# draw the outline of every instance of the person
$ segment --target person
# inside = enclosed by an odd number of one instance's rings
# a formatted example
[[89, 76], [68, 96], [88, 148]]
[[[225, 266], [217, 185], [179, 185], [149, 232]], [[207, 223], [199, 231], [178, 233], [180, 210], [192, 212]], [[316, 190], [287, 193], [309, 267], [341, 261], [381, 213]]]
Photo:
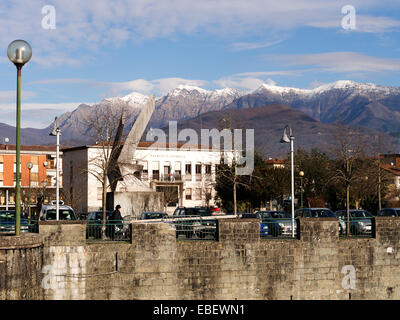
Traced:
[[121, 208], [122, 207], [118, 204], [115, 209], [112, 213], [110, 218], [111, 222], [113, 225], [111, 229], [111, 239], [114, 239], [115, 237], [115, 231], [117, 230], [121, 230], [123, 227], [123, 219], [120, 210]]

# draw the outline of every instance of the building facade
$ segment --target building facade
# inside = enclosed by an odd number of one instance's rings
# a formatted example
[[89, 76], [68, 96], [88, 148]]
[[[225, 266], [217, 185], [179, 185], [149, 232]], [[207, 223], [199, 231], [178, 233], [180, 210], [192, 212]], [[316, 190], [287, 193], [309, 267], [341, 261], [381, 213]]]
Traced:
[[[47, 203], [55, 199], [56, 177], [56, 146], [21, 146], [21, 158], [20, 156], [21, 166], [20, 170], [21, 176], [21, 194], [22, 206], [25, 208], [29, 203], [29, 179], [31, 190], [31, 207], [35, 208], [39, 196], [44, 196], [44, 202]], [[3, 145], [0, 145], [0, 210], [7, 210], [15, 208], [16, 166], [16, 145]], [[62, 154], [60, 151], [60, 189], [62, 185], [62, 162], [61, 158]], [[30, 161], [33, 165], [29, 176], [29, 170], [27, 166]]]
[[[145, 185], [155, 191], [164, 193], [164, 199], [167, 212], [171, 213], [177, 206], [214, 206], [215, 191], [216, 169], [221, 160], [221, 152], [211, 150], [207, 148], [184, 148], [179, 144], [175, 149], [168, 145], [160, 147], [150, 142], [140, 142], [135, 152], [134, 161], [141, 170], [131, 173]], [[94, 145], [63, 149], [64, 169], [63, 190], [71, 195], [72, 203], [78, 212], [87, 212], [98, 210], [102, 207], [102, 184], [94, 172], [97, 167], [92, 165], [94, 159], [102, 158], [103, 147]], [[116, 192], [122, 192], [127, 191], [119, 184]], [[224, 158], [231, 159], [229, 155]]]

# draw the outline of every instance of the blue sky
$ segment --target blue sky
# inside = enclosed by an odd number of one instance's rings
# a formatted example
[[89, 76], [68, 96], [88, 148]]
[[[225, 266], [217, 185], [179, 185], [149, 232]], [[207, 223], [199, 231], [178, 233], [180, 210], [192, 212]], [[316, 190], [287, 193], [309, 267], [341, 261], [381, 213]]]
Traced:
[[[246, 91], [254, 90], [264, 82], [281, 86], [308, 88], [343, 79], [400, 87], [400, 2], [391, 0], [323, 0], [255, 0], [251, 1], [215, 0], [192, 1], [188, 0], [84, 0], [5, 0], [0, 3], [0, 67], [2, 76], [0, 80], [0, 121], [15, 126], [15, 67], [8, 61], [6, 53], [8, 44], [14, 39], [21, 38], [29, 42], [33, 49], [33, 58], [23, 69], [23, 93], [22, 126], [42, 128], [48, 125], [54, 117], [74, 109], [81, 103], [94, 103], [111, 96], [121, 96], [133, 91], [160, 96], [180, 84], [196, 85], [208, 89], [233, 87]], [[345, 30], [342, 26], [344, 4], [355, 7], [355, 30]], [[42, 10], [47, 4], [55, 8], [55, 29], [43, 29], [42, 20], [48, 16]]]

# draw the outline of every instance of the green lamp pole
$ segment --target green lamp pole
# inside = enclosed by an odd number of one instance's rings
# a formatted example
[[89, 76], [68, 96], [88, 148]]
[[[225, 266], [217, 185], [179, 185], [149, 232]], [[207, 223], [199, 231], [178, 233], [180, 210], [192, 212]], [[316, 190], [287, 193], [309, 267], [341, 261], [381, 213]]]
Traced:
[[26, 41], [22, 40], [15, 40], [9, 44], [7, 51], [8, 57], [12, 63], [16, 66], [17, 70], [17, 97], [16, 101], [17, 105], [16, 116], [16, 194], [15, 207], [16, 211], [15, 216], [15, 233], [18, 237], [20, 234], [20, 226], [21, 204], [20, 168], [20, 129], [21, 107], [21, 72], [22, 68], [30, 59], [32, 55], [32, 50], [30, 45]]
[[300, 177], [301, 191], [301, 208], [303, 208], [303, 180], [304, 172], [302, 171], [299, 172]]
[[28, 162], [27, 165], [27, 167], [29, 171], [29, 184], [28, 201], [29, 209], [28, 214], [28, 218], [31, 219], [31, 170], [33, 166], [32, 162]]

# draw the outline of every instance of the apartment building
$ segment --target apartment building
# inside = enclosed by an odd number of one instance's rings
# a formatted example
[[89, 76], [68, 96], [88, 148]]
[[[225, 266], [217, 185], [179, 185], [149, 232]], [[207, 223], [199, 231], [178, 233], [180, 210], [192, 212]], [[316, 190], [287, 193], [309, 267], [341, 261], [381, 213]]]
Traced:
[[[21, 151], [20, 156], [21, 166], [20, 170], [21, 174], [21, 194], [22, 206], [25, 207], [29, 202], [28, 198], [29, 190], [29, 170], [27, 165], [30, 161], [33, 165], [30, 175], [31, 197], [31, 206], [35, 208], [37, 201], [37, 197], [44, 196], [45, 203], [49, 203], [50, 201], [55, 199], [56, 177], [56, 146], [21, 146]], [[10, 145], [0, 144], [0, 210], [15, 209], [16, 164], [16, 145]], [[62, 162], [61, 158], [62, 154], [60, 151], [60, 188], [62, 185]]]
[[[221, 159], [221, 152], [212, 150], [208, 148], [182, 148], [182, 143], [173, 148], [168, 145], [160, 146], [151, 142], [140, 142], [135, 152], [134, 161], [137, 165], [138, 171], [131, 173], [145, 185], [158, 192], [163, 192], [168, 207], [167, 211], [172, 212], [176, 206], [205, 206], [214, 204], [215, 191], [214, 187], [216, 178], [215, 174], [216, 168]], [[90, 172], [89, 167], [94, 158], [99, 157], [101, 146], [92, 145], [63, 149], [64, 172], [63, 189], [69, 194], [78, 212], [85, 212], [99, 210], [102, 205], [102, 183]], [[120, 192], [126, 191], [122, 185], [115, 191]], [[228, 156], [224, 158], [233, 158]]]

